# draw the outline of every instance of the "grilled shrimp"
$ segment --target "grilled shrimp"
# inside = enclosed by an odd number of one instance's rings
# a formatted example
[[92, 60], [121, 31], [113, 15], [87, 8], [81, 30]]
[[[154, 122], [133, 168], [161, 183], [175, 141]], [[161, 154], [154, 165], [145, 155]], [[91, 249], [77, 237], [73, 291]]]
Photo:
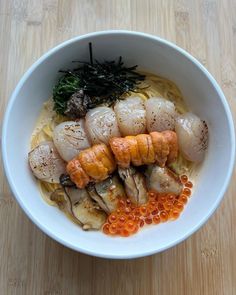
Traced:
[[162, 133], [158, 132], [151, 132], [150, 134], [155, 152], [156, 157], [156, 161], [160, 167], [163, 167], [165, 164], [167, 160], [167, 158], [169, 154], [170, 146], [169, 148], [169, 143], [166, 138]]
[[61, 174], [65, 173], [66, 169], [66, 164], [61, 158], [59, 154], [56, 149], [55, 145], [51, 142], [50, 141], [46, 141], [41, 143], [30, 152], [29, 151], [28, 157], [29, 163], [32, 171], [35, 176], [39, 179], [47, 182], [54, 183], [60, 183], [59, 178]]
[[176, 160], [178, 153], [178, 145], [176, 133], [172, 131], [165, 131], [161, 133], [159, 132], [152, 132], [149, 134], [140, 134], [136, 136], [128, 136], [121, 138], [112, 138], [109, 142], [113, 153], [116, 159], [118, 165], [123, 168], [128, 168], [132, 163], [134, 166], [147, 165], [157, 162], [160, 166], [164, 166], [167, 161], [168, 164]]
[[147, 125], [147, 129], [149, 132], [156, 131], [174, 130], [175, 126], [175, 119], [177, 114], [175, 109], [175, 105], [171, 102], [163, 98], [153, 97], [151, 98], [150, 98], [145, 101], [146, 113]]
[[176, 132], [178, 136], [179, 143], [179, 147], [184, 157], [189, 160], [195, 162], [200, 162], [204, 159], [205, 150], [207, 149], [208, 141], [208, 128], [205, 122], [195, 115], [191, 113], [186, 113], [177, 117], [176, 124]]
[[173, 162], [177, 159], [178, 153], [178, 139], [176, 133], [174, 131], [166, 130], [167, 131], [163, 131], [162, 134], [165, 138], [168, 143], [169, 147], [169, 153], [167, 159], [167, 164], [169, 164]]
[[98, 144], [100, 145], [95, 145], [90, 148], [84, 150], [67, 164], [67, 171], [70, 176], [71, 180], [75, 183], [78, 188], [84, 188], [89, 182], [93, 182], [105, 180], [116, 168], [116, 164], [109, 148], [104, 144]]
[[104, 106], [100, 106], [102, 107], [97, 107], [89, 111], [86, 115], [85, 122], [86, 120], [86, 128], [93, 144], [99, 143], [103, 143], [108, 144], [109, 139], [113, 137], [120, 136], [120, 132], [119, 131], [116, 117], [114, 112], [112, 108]]
[[146, 111], [145, 109], [143, 100], [139, 97], [131, 97], [124, 100], [121, 100], [116, 103], [114, 107], [114, 111], [115, 111], [120, 131], [123, 136], [128, 135], [136, 135], [142, 133], [144, 133], [146, 129]]
[[180, 181], [177, 175], [174, 174], [171, 170], [166, 167], [162, 168], [156, 165], [153, 165], [148, 167], [147, 174], [147, 178], [148, 188], [152, 190], [154, 190], [159, 193], [173, 193], [177, 195], [181, 193], [183, 186]]
[[149, 134], [140, 134], [136, 136], [137, 143], [140, 155], [141, 155], [142, 163], [147, 165], [150, 164], [154, 163], [156, 159], [155, 156], [155, 152], [151, 137]]
[[66, 169], [68, 173], [70, 176], [71, 180], [75, 183], [78, 188], [84, 188], [90, 181], [91, 180], [89, 176], [84, 170], [81, 165], [79, 160], [76, 158], [75, 158], [68, 162]]
[[69, 161], [75, 157], [80, 151], [89, 147], [90, 145], [88, 138], [85, 131], [85, 124], [83, 119], [81, 119], [77, 122], [73, 121], [69, 121], [61, 123], [55, 127], [53, 134], [53, 140], [56, 147], [59, 153], [64, 160], [68, 162]]
[[118, 138], [114, 137], [109, 141], [113, 154], [114, 154], [118, 165], [123, 168], [128, 168], [130, 165], [131, 157], [129, 147], [129, 141], [124, 140], [124, 138]]
[[142, 162], [141, 151], [139, 150], [138, 143], [136, 136], [126, 136], [125, 138], [128, 145], [129, 146], [127, 150], [129, 151], [130, 159], [134, 166], [138, 166], [142, 165]]

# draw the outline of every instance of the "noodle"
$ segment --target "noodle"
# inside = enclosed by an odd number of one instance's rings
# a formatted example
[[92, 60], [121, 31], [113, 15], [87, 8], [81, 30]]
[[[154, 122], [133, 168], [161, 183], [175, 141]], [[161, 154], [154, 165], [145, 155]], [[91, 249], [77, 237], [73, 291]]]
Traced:
[[178, 87], [171, 81], [165, 78], [152, 74], [146, 73], [142, 73], [146, 75], [146, 79], [141, 83], [140, 88], [145, 88], [138, 92], [134, 94], [143, 98], [158, 97], [162, 97], [171, 101], [175, 104], [177, 111], [181, 114], [187, 111], [187, 108], [184, 103], [183, 97]]
[[[188, 111], [187, 107], [184, 103], [183, 97], [178, 87], [171, 81], [165, 78], [152, 74], [144, 72], [146, 78], [140, 85], [141, 90], [132, 93], [124, 96], [125, 98], [132, 95], [138, 96], [143, 99], [147, 99], [151, 97], [162, 97], [173, 102], [175, 104], [177, 111], [181, 114]], [[52, 137], [55, 126], [69, 119], [65, 117], [57, 114], [53, 109], [53, 100], [49, 99], [44, 105], [31, 138], [31, 149], [35, 148], [40, 142], [47, 141], [52, 141]], [[183, 158], [183, 157], [180, 153], [175, 163], [172, 164], [171, 167], [176, 173], [180, 174], [186, 173], [191, 174], [196, 166], [192, 163]], [[51, 205], [55, 205], [55, 203], [50, 200], [50, 194], [56, 189], [61, 186], [58, 184], [53, 184], [38, 180], [39, 188], [44, 200]]]

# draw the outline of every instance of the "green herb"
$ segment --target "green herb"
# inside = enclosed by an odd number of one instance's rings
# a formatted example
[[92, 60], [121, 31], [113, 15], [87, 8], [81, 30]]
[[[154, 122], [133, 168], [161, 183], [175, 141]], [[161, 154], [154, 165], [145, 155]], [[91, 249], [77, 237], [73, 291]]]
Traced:
[[64, 115], [67, 106], [67, 102], [74, 93], [80, 89], [80, 80], [78, 76], [68, 72], [68, 73], [60, 78], [58, 82], [55, 86], [53, 90], [54, 109], [55, 109], [58, 114]]
[[91, 43], [89, 44], [90, 62], [79, 62], [81, 66], [72, 70], [62, 71], [65, 75], [60, 79], [54, 88], [53, 97], [55, 104], [55, 109], [58, 113], [67, 115], [73, 118], [77, 118], [85, 116], [86, 112], [90, 109], [98, 105], [103, 104], [111, 105], [124, 94], [138, 89], [138, 84], [146, 77], [136, 72], [137, 65], [130, 67], [125, 67], [121, 57], [117, 61], [108, 61], [100, 62], [93, 59], [92, 47]]

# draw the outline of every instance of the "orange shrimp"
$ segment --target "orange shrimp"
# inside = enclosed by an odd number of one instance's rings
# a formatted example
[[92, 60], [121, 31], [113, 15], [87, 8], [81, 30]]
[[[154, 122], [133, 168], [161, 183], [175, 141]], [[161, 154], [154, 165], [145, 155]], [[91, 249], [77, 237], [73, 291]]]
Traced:
[[142, 160], [143, 164], [151, 164], [155, 162], [155, 155], [154, 148], [152, 143], [151, 136], [148, 134], [141, 134], [136, 136], [138, 147]]
[[123, 168], [128, 168], [130, 165], [131, 157], [129, 149], [129, 145], [127, 141], [123, 138], [113, 137], [115, 138], [110, 139], [109, 143], [113, 153], [114, 154], [118, 165]]
[[110, 145], [113, 153], [119, 166], [123, 168], [128, 168], [131, 162], [134, 166], [146, 165], [151, 164], [156, 162], [162, 167], [164, 167], [167, 161], [168, 164], [176, 160], [178, 153], [178, 145], [176, 133], [172, 131], [166, 131], [162, 132], [152, 132], [149, 134], [141, 134], [134, 136], [127, 136], [123, 138], [114, 138], [110, 139]]
[[78, 156], [78, 158], [82, 167], [87, 174], [92, 178], [96, 180], [103, 180], [107, 178], [108, 174], [108, 169], [103, 165], [101, 161], [98, 160], [93, 150], [93, 148], [90, 148], [83, 151], [82, 150]]
[[89, 177], [83, 169], [80, 164], [79, 160], [76, 158], [72, 159], [74, 160], [69, 161], [66, 168], [68, 173], [70, 176], [71, 180], [75, 183], [78, 188], [83, 188], [89, 183], [90, 179]]
[[75, 183], [78, 188], [83, 188], [91, 181], [100, 181], [106, 179], [109, 175], [111, 173], [115, 170], [116, 164], [113, 157], [111, 152], [108, 147], [104, 144], [98, 144], [86, 149], [82, 151], [73, 159], [67, 164], [67, 171], [70, 176], [71, 180]]
[[109, 174], [113, 172], [114, 171], [116, 167], [116, 163], [111, 152], [110, 148], [108, 147], [104, 144], [98, 144], [93, 146], [93, 150], [95, 154], [97, 159], [107, 168]]
[[138, 147], [136, 136], [126, 136], [125, 139], [128, 142], [129, 146], [129, 150], [132, 164], [135, 166], [139, 166], [142, 165], [142, 160]]
[[162, 167], [164, 167], [166, 162], [170, 163], [176, 160], [178, 153], [178, 142], [176, 133], [172, 131], [164, 131], [162, 132], [152, 132], [149, 134], [140, 134], [136, 136], [128, 136], [123, 138], [114, 137], [109, 141], [111, 149], [115, 157], [116, 161], [115, 161], [109, 148], [104, 144], [98, 144], [84, 150], [67, 164], [67, 169], [72, 181], [76, 184], [78, 188], [83, 188], [91, 181], [99, 181], [104, 180], [116, 169], [116, 162], [122, 168], [128, 168], [131, 163], [136, 166], [151, 164], [157, 162]]
[[158, 164], [160, 167], [164, 167], [167, 160], [167, 157], [169, 153], [169, 146], [168, 142], [163, 134], [159, 132], [151, 132], [150, 134], [154, 148], [156, 156], [156, 160]]
[[163, 131], [162, 133], [167, 141], [169, 146], [169, 154], [167, 160], [167, 162], [168, 164], [173, 162], [177, 159], [178, 153], [178, 141], [176, 133], [174, 131], [166, 130], [168, 131]]

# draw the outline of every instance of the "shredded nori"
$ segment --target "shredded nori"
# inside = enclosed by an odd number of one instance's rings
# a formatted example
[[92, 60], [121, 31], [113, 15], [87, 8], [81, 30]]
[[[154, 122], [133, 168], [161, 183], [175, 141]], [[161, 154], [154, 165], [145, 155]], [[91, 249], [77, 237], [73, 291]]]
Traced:
[[79, 62], [80, 66], [72, 70], [60, 71], [65, 74], [63, 75], [55, 86], [53, 92], [54, 108], [57, 113], [73, 118], [77, 118], [84, 117], [88, 110], [102, 104], [111, 105], [124, 94], [138, 89], [138, 84], [145, 79], [145, 76], [137, 72], [136, 71], [137, 65], [130, 67], [125, 67], [121, 57], [117, 60], [100, 62], [93, 59], [92, 46], [89, 42], [89, 48], [90, 62]]

